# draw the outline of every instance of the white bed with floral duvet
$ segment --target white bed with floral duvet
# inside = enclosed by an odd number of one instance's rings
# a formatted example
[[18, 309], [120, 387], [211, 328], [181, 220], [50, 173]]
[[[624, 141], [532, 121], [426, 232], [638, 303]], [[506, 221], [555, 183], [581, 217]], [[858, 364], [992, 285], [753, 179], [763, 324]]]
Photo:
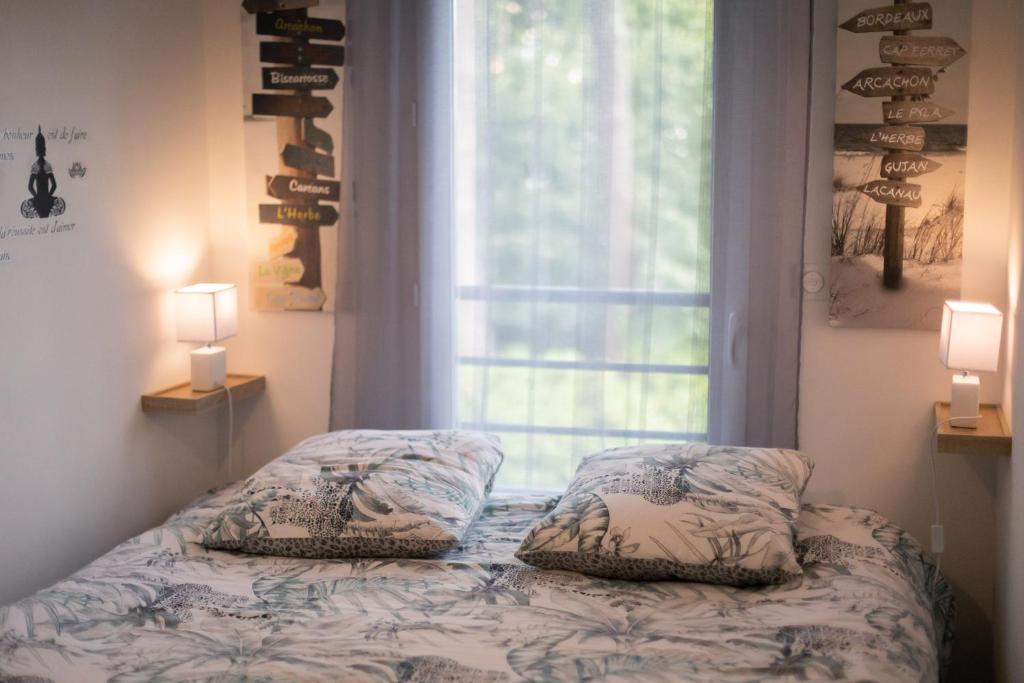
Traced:
[[204, 529], [240, 487], [236, 484], [207, 495], [160, 526], [122, 544], [66, 580], [0, 610], [0, 681], [583, 681], [775, 681], [804, 680], [936, 681], [950, 645], [953, 603], [948, 586], [914, 540], [875, 512], [831, 505], [804, 505], [799, 517], [797, 549], [804, 575], [779, 585], [745, 588], [678, 581], [619, 581], [529, 567], [513, 557], [525, 534], [558, 500], [541, 494], [493, 494], [461, 545], [431, 559], [301, 559], [206, 549], [198, 543]]

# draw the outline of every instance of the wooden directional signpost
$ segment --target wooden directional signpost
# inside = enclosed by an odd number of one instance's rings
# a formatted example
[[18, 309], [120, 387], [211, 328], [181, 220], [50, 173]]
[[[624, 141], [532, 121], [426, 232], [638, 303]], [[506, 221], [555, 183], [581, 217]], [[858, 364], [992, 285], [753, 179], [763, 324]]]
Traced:
[[913, 153], [898, 152], [886, 154], [882, 159], [881, 166], [881, 173], [884, 178], [895, 179], [914, 177], [937, 170], [942, 164], [934, 160], [927, 158], [922, 155]]
[[338, 77], [336, 71], [330, 68], [288, 67], [268, 67], [262, 69], [262, 85], [263, 89], [280, 90], [333, 90], [338, 83]]
[[883, 251], [883, 283], [886, 288], [897, 289], [901, 286], [903, 266], [905, 207], [921, 207], [921, 186], [903, 180], [935, 171], [941, 164], [920, 154], [926, 143], [926, 129], [912, 124], [939, 121], [955, 112], [924, 99], [935, 91], [936, 79], [931, 67], [945, 68], [967, 53], [952, 39], [942, 36], [910, 36], [907, 31], [931, 29], [934, 11], [929, 3], [894, 0], [893, 5], [864, 10], [841, 24], [840, 28], [856, 33], [892, 32], [891, 36], [880, 37], [878, 53], [881, 61], [894, 66], [868, 67], [842, 85], [843, 89], [863, 97], [888, 97], [890, 101], [882, 103], [884, 125], [867, 132], [867, 143], [886, 152], [881, 163], [882, 180], [871, 180], [857, 189], [872, 199], [886, 205], [885, 235]]
[[882, 126], [868, 131], [866, 141], [873, 146], [888, 149], [919, 151], [924, 148], [926, 132], [923, 128], [916, 126]]
[[922, 95], [934, 93], [934, 84], [931, 70], [927, 68], [907, 67], [878, 67], [863, 70], [849, 81], [843, 84], [842, 88], [855, 94], [867, 97], [886, 97], [908, 95]]
[[332, 225], [337, 222], [338, 216], [337, 211], [329, 205], [293, 204], [260, 204], [259, 209], [261, 223], [273, 223], [287, 225], [298, 225], [325, 226]]
[[916, 208], [921, 205], [921, 185], [887, 180], [873, 180], [857, 188], [873, 199], [889, 206], [909, 207]]
[[882, 103], [883, 111], [883, 117], [886, 123], [892, 124], [903, 123], [922, 123], [938, 121], [956, 113], [952, 110], [929, 101], [893, 101]]
[[302, 126], [302, 138], [304, 142], [323, 151], [328, 154], [332, 154], [334, 146], [332, 138], [327, 132], [316, 127], [312, 119], [303, 119]]
[[284, 37], [321, 40], [340, 41], [345, 36], [345, 28], [341, 21], [326, 19], [311, 18], [300, 12], [258, 13], [256, 20], [257, 34]]
[[253, 94], [253, 115], [305, 117], [312, 117], [323, 118], [328, 116], [334, 108], [327, 98], [302, 95], [283, 95]]
[[243, 0], [242, 5], [245, 10], [251, 14], [259, 12], [271, 12], [291, 10], [313, 7], [319, 4], [319, 0]]
[[339, 216], [336, 207], [321, 203], [340, 201], [340, 184], [337, 180], [333, 140], [328, 131], [314, 125], [314, 120], [327, 118], [335, 108], [327, 96], [313, 95], [310, 91], [332, 92], [341, 80], [335, 66], [344, 65], [344, 47], [334, 44], [345, 37], [345, 26], [340, 20], [309, 16], [305, 8], [317, 5], [317, 0], [244, 0], [243, 5], [250, 13], [256, 13], [256, 34], [270, 37], [259, 43], [263, 88], [273, 93], [253, 93], [252, 111], [255, 116], [278, 116], [279, 173], [266, 179], [267, 194], [282, 203], [262, 203], [258, 206], [260, 223], [285, 226], [269, 245], [272, 259], [258, 264], [256, 281], [264, 290], [264, 298], [272, 301], [266, 308], [320, 310], [326, 299], [321, 268], [320, 229], [336, 225]]
[[286, 166], [308, 172], [315, 175], [334, 176], [334, 156], [316, 153], [304, 147], [292, 144], [286, 144], [282, 152], [281, 157]]
[[925, 65], [943, 68], [948, 66], [966, 54], [965, 50], [953, 39], [946, 37], [927, 37], [894, 36], [890, 37], [881, 37], [879, 45], [879, 53], [881, 61], [892, 64]]
[[340, 182], [304, 177], [281, 175], [267, 176], [267, 191], [270, 196], [280, 199], [315, 202], [320, 200], [327, 201], [340, 201]]
[[932, 6], [928, 3], [907, 3], [900, 0], [895, 0], [893, 5], [864, 10], [840, 25], [840, 28], [856, 33], [893, 31], [898, 34], [903, 31], [911, 30], [930, 29], [932, 25]]
[[340, 46], [291, 42], [260, 42], [260, 61], [283, 64], [298, 65], [327, 65], [340, 66], [344, 64], [344, 48]]

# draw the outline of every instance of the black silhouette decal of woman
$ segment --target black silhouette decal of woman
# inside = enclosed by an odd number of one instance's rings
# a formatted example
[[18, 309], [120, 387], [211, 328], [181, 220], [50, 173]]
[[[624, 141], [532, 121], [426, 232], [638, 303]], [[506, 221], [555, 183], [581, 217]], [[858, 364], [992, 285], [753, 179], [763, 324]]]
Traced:
[[45, 140], [40, 127], [35, 142], [37, 160], [32, 165], [28, 186], [31, 197], [21, 203], [21, 215], [26, 218], [43, 218], [62, 215], [66, 208], [65, 200], [54, 195], [57, 185], [51, 164], [45, 159], [46, 149]]

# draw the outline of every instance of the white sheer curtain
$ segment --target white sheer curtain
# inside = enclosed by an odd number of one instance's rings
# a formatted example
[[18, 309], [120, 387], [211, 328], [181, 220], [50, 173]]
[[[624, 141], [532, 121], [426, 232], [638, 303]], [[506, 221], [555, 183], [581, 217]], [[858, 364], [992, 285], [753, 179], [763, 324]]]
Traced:
[[583, 456], [605, 447], [648, 441], [705, 440], [708, 432], [708, 367], [709, 363], [712, 2], [706, 0], [459, 0], [455, 4], [455, 89], [456, 421], [459, 426], [496, 432], [503, 437], [508, 455], [498, 482], [506, 486], [561, 488]]

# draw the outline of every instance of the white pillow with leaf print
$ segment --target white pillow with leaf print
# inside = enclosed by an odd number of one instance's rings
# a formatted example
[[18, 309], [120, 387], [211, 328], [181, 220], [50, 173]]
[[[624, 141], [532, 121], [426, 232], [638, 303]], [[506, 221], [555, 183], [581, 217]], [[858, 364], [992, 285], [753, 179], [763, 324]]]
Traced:
[[541, 568], [568, 570], [604, 577], [634, 580], [684, 580], [741, 586], [780, 583], [803, 574], [793, 548], [801, 495], [814, 467], [807, 457], [793, 450], [710, 446], [705, 444], [660, 444], [612, 449], [585, 458], [556, 508], [533, 527], [515, 555], [522, 561]]
[[357, 430], [333, 432], [308, 439], [253, 474], [204, 531], [202, 543], [205, 547], [263, 554], [318, 558], [357, 557], [428, 557], [457, 546], [480, 513], [503, 458], [499, 436], [465, 431], [389, 431]]

